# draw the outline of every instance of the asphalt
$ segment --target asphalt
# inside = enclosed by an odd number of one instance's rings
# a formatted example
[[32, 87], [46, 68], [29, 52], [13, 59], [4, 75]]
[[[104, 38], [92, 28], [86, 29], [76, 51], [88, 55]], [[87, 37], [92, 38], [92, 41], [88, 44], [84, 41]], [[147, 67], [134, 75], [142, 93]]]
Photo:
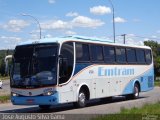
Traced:
[[0, 96], [6, 95], [10, 95], [10, 81], [8, 80], [4, 80], [2, 81], [3, 83], [2, 89], [0, 89]]
[[152, 90], [147, 92], [141, 93], [140, 94], [140, 98], [139, 98], [135, 100], [126, 100], [125, 97], [120, 97], [118, 96], [114, 97], [112, 101], [106, 102], [101, 102], [99, 99], [90, 101], [87, 106], [87, 107], [79, 109], [75, 108], [72, 104], [66, 104], [55, 106], [54, 106], [50, 109], [46, 110], [42, 110], [37, 107], [39, 106], [17, 106], [10, 104], [12, 103], [1, 104], [0, 107], [0, 113], [44, 113], [63, 114], [93, 114], [91, 115], [98, 114], [113, 114], [118, 113], [123, 109], [125, 108], [128, 109], [135, 107], [139, 108], [146, 104], [151, 104], [156, 103], [160, 101], [160, 87], [156, 87]]

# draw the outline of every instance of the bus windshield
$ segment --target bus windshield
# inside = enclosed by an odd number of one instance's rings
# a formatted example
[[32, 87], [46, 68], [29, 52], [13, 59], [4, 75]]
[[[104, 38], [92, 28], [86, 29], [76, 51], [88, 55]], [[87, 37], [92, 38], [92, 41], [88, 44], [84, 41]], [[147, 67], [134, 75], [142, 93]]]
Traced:
[[49, 86], [57, 84], [57, 61], [58, 45], [56, 44], [41, 44], [39, 45], [34, 45], [18, 46], [16, 47], [15, 52], [13, 59], [13, 71], [11, 77], [11, 87], [18, 88], [33, 88], [40, 87]]

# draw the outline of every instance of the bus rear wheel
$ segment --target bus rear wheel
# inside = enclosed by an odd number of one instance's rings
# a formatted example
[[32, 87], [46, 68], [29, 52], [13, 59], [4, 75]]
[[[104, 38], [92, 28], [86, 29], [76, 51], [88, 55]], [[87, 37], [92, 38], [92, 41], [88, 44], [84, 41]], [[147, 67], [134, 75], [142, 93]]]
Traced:
[[81, 90], [79, 93], [78, 97], [78, 101], [74, 103], [74, 106], [80, 108], [82, 108], [86, 106], [87, 95], [85, 91], [84, 93], [84, 90]]
[[51, 106], [52, 105], [39, 105], [39, 108], [45, 110], [49, 109]]
[[140, 93], [139, 85], [137, 83], [134, 85], [133, 94], [130, 94], [126, 96], [128, 100], [129, 99], [135, 99], [139, 98], [139, 91]]

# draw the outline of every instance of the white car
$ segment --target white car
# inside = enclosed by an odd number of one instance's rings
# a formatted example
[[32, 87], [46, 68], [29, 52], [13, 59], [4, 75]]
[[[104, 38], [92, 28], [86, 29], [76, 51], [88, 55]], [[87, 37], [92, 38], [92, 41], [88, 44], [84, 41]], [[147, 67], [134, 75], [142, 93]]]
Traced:
[[2, 84], [3, 86], [2, 80], [0, 80], [0, 88], [2, 88]]

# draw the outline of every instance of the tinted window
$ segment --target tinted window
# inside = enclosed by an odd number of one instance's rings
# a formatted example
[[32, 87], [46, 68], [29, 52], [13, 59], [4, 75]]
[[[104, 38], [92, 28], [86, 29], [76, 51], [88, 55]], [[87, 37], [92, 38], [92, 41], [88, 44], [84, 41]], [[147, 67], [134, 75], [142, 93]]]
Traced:
[[89, 61], [90, 60], [89, 55], [89, 46], [86, 44], [76, 43], [76, 57], [77, 61]]
[[92, 61], [103, 61], [103, 50], [102, 46], [92, 45], [91, 46], [91, 57]]
[[143, 49], [138, 49], [136, 50], [137, 62], [140, 63], [145, 63], [145, 54]]
[[126, 57], [125, 48], [116, 48], [116, 59], [118, 63], [126, 63]]
[[146, 63], [149, 64], [152, 62], [151, 51], [152, 50], [145, 50], [145, 53]]
[[62, 45], [61, 52], [62, 57], [60, 61], [60, 78], [59, 83], [64, 83], [68, 81], [71, 76], [73, 68], [73, 64], [74, 56], [73, 56], [74, 54], [73, 43], [69, 42], [70, 43], [65, 43]]
[[115, 61], [115, 48], [110, 46], [105, 46], [104, 49], [104, 58], [106, 63], [114, 63]]
[[136, 63], [136, 54], [135, 49], [128, 48], [126, 49], [127, 51], [127, 62], [130, 63]]

